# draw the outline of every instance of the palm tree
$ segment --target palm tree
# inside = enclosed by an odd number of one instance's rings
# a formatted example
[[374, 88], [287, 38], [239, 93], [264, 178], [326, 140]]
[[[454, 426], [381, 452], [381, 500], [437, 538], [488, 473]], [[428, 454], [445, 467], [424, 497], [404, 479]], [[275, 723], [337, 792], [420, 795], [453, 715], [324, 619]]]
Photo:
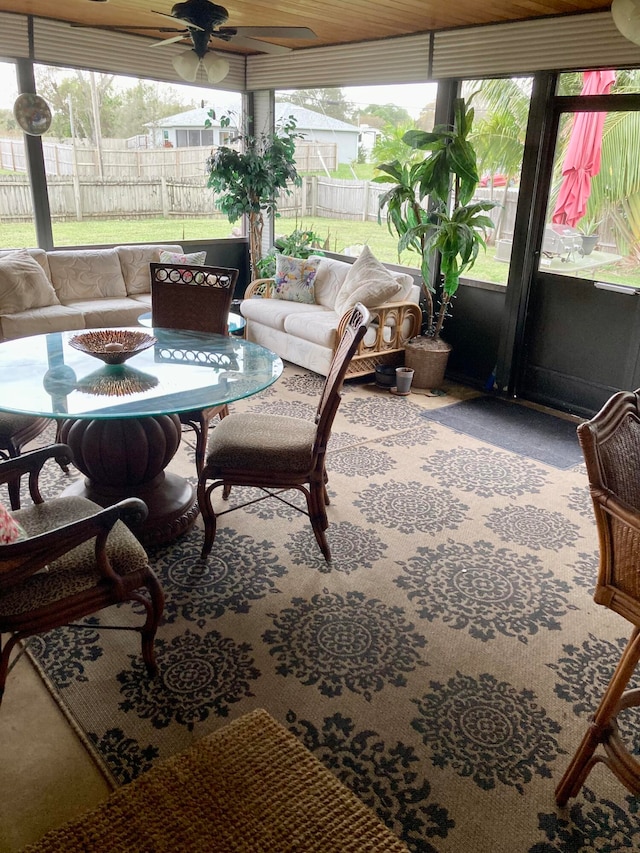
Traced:
[[496, 242], [500, 237], [504, 220], [509, 188], [519, 177], [522, 163], [530, 97], [530, 79], [516, 79], [489, 79], [479, 82], [474, 96], [477, 112], [481, 117], [477, 120], [472, 140], [477, 153], [480, 173], [501, 174], [506, 178], [502, 199], [498, 212], [494, 238]]
[[415, 128], [415, 123], [411, 121], [396, 126], [388, 123], [383, 126], [380, 136], [376, 140], [372, 152], [372, 161], [376, 167], [383, 163], [399, 160], [409, 163], [421, 158], [420, 152], [412, 149], [408, 150], [403, 138], [406, 132]]
[[[585, 217], [606, 221], [613, 227], [618, 251], [632, 259], [634, 263], [640, 262], [640, 159], [637, 154], [640, 149], [640, 112], [609, 112], [606, 117], [603, 130], [600, 172], [592, 179], [590, 196]], [[640, 88], [640, 71], [619, 71], [616, 83], [616, 93], [629, 92], [637, 93]]]

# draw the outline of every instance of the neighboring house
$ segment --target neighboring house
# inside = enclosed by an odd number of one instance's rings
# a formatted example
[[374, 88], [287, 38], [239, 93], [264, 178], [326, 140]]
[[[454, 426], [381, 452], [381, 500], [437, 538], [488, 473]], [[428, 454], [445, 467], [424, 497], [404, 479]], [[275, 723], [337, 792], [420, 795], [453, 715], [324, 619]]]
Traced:
[[[221, 128], [219, 121], [212, 120], [212, 127], [205, 128], [205, 123], [209, 116], [209, 108], [199, 108], [172, 115], [148, 124], [151, 147], [191, 147], [228, 145], [237, 131], [235, 127]], [[296, 128], [305, 141], [336, 146], [338, 163], [351, 163], [357, 160], [360, 129], [358, 127], [303, 107], [288, 103], [277, 103], [275, 107], [276, 123], [280, 123], [286, 116], [293, 116], [296, 121]]]
[[371, 154], [378, 138], [383, 135], [381, 129], [365, 124], [359, 126], [360, 135], [359, 138], [360, 146], [365, 150], [368, 159]]
[[291, 116], [296, 120], [296, 128], [306, 141], [335, 144], [337, 147], [338, 163], [351, 163], [357, 160], [358, 154], [359, 135], [360, 131], [358, 127], [315, 111], [287, 102], [276, 102], [275, 111], [276, 122], [280, 122], [284, 117]]
[[172, 115], [147, 124], [149, 136], [151, 137], [151, 147], [191, 147], [228, 145], [236, 131], [235, 127], [222, 128], [218, 120], [211, 120], [211, 127], [205, 127], [206, 120], [210, 119], [209, 108], [205, 107], [190, 110]]

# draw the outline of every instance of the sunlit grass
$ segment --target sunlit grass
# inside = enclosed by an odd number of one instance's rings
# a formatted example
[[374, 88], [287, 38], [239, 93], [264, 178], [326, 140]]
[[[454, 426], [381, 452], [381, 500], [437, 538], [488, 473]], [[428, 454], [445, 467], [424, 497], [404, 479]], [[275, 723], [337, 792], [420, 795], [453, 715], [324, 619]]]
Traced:
[[[206, 219], [118, 219], [57, 222], [53, 224], [54, 243], [57, 247], [145, 242], [181, 242], [191, 240], [214, 240], [232, 236], [232, 226], [225, 217]], [[297, 228], [311, 229], [325, 240], [329, 251], [343, 253], [346, 248], [368, 244], [375, 256], [387, 263], [399, 263], [396, 238], [390, 233], [385, 225], [373, 221], [326, 219], [318, 217], [301, 219], [280, 217], [276, 221], [276, 234], [288, 234]], [[486, 254], [481, 252], [469, 278], [501, 284], [507, 284], [509, 264], [494, 259], [495, 249], [490, 246]], [[0, 248], [16, 248], [33, 246], [37, 243], [33, 223], [1, 223], [0, 228]], [[639, 269], [622, 261], [587, 274], [607, 281], [639, 286]], [[418, 266], [416, 255], [406, 252], [401, 260], [404, 264], [414, 268]]]

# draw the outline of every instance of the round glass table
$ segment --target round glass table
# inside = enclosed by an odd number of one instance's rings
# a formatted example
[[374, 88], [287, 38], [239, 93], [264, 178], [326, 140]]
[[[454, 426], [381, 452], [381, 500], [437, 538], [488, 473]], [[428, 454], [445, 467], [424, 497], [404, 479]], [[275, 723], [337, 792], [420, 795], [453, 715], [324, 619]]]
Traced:
[[86, 476], [66, 489], [64, 494], [80, 494], [105, 507], [129, 496], [142, 498], [150, 512], [139, 534], [145, 542], [160, 543], [170, 541], [190, 528], [198, 514], [194, 487], [184, 478], [165, 470], [177, 451], [181, 437], [179, 413], [229, 403], [258, 393], [277, 380], [284, 368], [279, 357], [267, 349], [237, 337], [164, 329], [149, 329], [156, 341], [151, 347], [134, 355], [123, 365], [107, 365], [95, 357], [70, 346], [69, 340], [82, 332], [51, 333], [0, 343], [0, 411], [55, 418], [61, 422], [60, 439], [71, 447], [76, 467]]

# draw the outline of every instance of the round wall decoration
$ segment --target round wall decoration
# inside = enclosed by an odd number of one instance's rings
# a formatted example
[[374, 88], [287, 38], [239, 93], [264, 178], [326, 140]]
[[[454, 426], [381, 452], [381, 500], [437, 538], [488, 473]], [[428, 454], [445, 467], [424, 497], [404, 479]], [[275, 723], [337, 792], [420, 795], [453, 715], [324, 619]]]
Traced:
[[24, 132], [30, 135], [40, 135], [46, 132], [49, 128], [51, 123], [52, 117], [51, 111], [46, 101], [39, 95], [27, 93], [23, 93], [18, 96], [14, 104], [13, 111], [16, 120]]

